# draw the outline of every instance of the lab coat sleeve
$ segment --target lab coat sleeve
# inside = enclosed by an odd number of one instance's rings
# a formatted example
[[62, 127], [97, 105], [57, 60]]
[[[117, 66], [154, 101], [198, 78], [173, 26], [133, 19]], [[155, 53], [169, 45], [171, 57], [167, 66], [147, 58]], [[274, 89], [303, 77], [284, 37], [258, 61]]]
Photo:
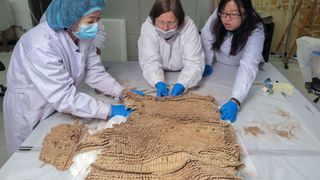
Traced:
[[265, 36], [262, 24], [261, 24], [253, 31], [246, 44], [244, 48], [244, 53], [240, 61], [240, 65], [237, 71], [235, 81], [233, 85], [232, 96], [238, 100], [242, 103], [246, 97], [250, 89], [258, 71], [259, 63], [264, 61], [263, 60], [262, 53]]
[[84, 79], [85, 82], [91, 87], [97, 89], [107, 95], [110, 95], [117, 98], [121, 95], [123, 88], [111, 75], [106, 72], [105, 68], [101, 62], [100, 56], [96, 54], [95, 48], [92, 44], [89, 51], [89, 55], [86, 64], [86, 70], [85, 68], [86, 73]]
[[93, 118], [106, 119], [109, 113], [110, 109], [110, 105], [104, 103], [84, 93], [77, 92], [74, 83], [75, 83], [68, 72], [64, 69], [63, 63], [59, 62], [64, 60], [59, 57], [59, 52], [51, 49], [53, 48], [39, 47], [37, 48], [33, 48], [23, 61], [25, 69], [32, 82], [42, 95], [56, 110], [60, 112], [69, 113], [76, 116], [87, 118]]
[[156, 35], [156, 33], [153, 27], [149, 22], [145, 22], [142, 26], [138, 43], [139, 63], [142, 69], [144, 78], [150, 85], [154, 87], [157, 82], [163, 82], [165, 81], [164, 77], [164, 73], [160, 57], [160, 50], [158, 42]]
[[185, 88], [190, 88], [196, 86], [201, 79], [202, 79], [202, 74], [204, 70], [205, 63], [203, 50], [202, 49], [200, 36], [197, 29], [195, 25], [191, 19], [189, 19], [188, 22], [184, 28], [181, 32], [181, 42], [182, 52], [182, 57], [183, 67], [179, 76], [178, 77], [177, 82], [183, 84]]
[[93, 42], [95, 46], [96, 47], [100, 49], [101, 50], [103, 50], [105, 47], [106, 39], [106, 35], [107, 35], [105, 31], [105, 28], [102, 22], [99, 22], [98, 25], [98, 31], [96, 36]]
[[214, 52], [212, 49], [212, 45], [215, 39], [212, 33], [213, 24], [215, 20], [217, 17], [217, 8], [213, 13], [208, 19], [204, 27], [202, 28], [201, 33], [201, 38], [202, 46], [204, 51], [205, 57], [205, 64], [208, 65], [212, 66], [212, 64], [214, 60]]

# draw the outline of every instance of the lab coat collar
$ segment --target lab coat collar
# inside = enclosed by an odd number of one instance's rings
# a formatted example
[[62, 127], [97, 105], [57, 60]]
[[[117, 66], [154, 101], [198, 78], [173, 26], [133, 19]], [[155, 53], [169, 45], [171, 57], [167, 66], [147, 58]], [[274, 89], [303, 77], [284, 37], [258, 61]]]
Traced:
[[[79, 52], [79, 48], [72, 39], [69, 34], [67, 30], [63, 30], [63, 34], [67, 40], [70, 46], [74, 52]], [[80, 41], [79, 42], [80, 44]]]

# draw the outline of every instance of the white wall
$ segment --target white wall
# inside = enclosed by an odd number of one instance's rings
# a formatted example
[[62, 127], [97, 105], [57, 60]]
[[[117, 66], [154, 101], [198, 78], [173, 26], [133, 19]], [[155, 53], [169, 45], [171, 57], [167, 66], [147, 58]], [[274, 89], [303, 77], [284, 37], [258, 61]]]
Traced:
[[10, 1], [13, 13], [14, 21], [15, 21], [15, 25], [20, 26], [25, 30], [28, 30], [32, 28], [33, 27], [32, 22], [32, 21], [29, 8], [28, 0], [8, 0]]
[[11, 6], [9, 1], [7, 0], [0, 0], [0, 31], [4, 31], [5, 30], [10, 26], [14, 24], [14, 20], [12, 14]]

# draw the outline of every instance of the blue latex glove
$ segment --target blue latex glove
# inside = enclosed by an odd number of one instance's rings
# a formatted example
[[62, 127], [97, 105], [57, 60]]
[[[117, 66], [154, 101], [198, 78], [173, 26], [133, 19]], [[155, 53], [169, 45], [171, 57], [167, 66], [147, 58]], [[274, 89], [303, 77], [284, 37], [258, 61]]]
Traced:
[[179, 83], [176, 83], [173, 88], [170, 95], [173, 96], [177, 96], [181, 95], [184, 91], [185, 89], [183, 85]]
[[230, 100], [228, 102], [223, 105], [220, 109], [221, 119], [224, 120], [230, 120], [231, 122], [232, 123], [236, 121], [236, 119], [237, 113], [239, 109], [237, 105], [234, 101]]
[[168, 90], [165, 83], [163, 82], [158, 82], [158, 84], [157, 82], [155, 86], [157, 90], [157, 97], [168, 96], [169, 92], [168, 94]]
[[123, 105], [111, 105], [111, 112], [109, 116], [109, 118], [111, 118], [117, 115], [123, 116], [126, 117], [130, 115], [133, 111], [133, 110], [129, 108], [129, 109], [127, 108]]
[[205, 65], [205, 68], [203, 73], [203, 77], [205, 77], [211, 75], [213, 71], [212, 66], [208, 65]]
[[139, 90], [131, 90], [132, 92], [141, 96], [144, 96], [145, 94], [145, 93]]
[[318, 51], [313, 51], [312, 53], [317, 56], [320, 56], [320, 50]]

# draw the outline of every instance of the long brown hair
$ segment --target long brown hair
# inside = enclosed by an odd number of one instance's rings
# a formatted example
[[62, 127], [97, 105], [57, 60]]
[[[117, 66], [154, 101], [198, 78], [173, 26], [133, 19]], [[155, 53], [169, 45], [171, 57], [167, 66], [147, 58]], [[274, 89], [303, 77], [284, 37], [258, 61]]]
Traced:
[[[253, 31], [257, 26], [258, 23], [262, 23], [262, 19], [254, 9], [251, 0], [221, 0], [218, 7], [218, 14], [222, 12], [228, 2], [233, 1], [235, 2], [238, 8], [241, 18], [243, 21], [240, 26], [240, 27], [233, 31], [232, 30], [233, 36], [232, 42], [231, 44], [230, 55], [235, 55], [239, 52], [244, 48], [246, 44], [248, 39]], [[215, 50], [219, 51], [222, 44], [228, 32], [223, 25], [220, 17], [218, 17], [214, 23], [213, 27], [212, 32], [215, 36], [215, 41], [212, 45], [212, 49]], [[245, 10], [242, 14], [241, 12], [241, 8]]]

